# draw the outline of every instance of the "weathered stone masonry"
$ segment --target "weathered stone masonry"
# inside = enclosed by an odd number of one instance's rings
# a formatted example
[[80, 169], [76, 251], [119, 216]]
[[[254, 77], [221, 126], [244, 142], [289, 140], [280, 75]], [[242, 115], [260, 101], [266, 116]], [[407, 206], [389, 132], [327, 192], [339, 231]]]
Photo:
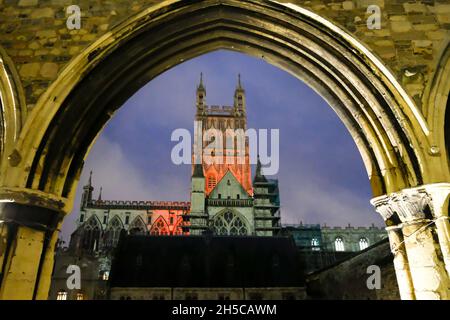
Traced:
[[[68, 62], [81, 51], [120, 22], [148, 7], [162, 1], [150, 0], [135, 1], [121, 0], [110, 1], [104, 0], [97, 1], [81, 0], [75, 2], [71, 0], [0, 0], [0, 43], [15, 63], [21, 77], [26, 94], [28, 107], [32, 108], [38, 98], [52, 82]], [[426, 85], [434, 71], [443, 48], [445, 38], [449, 36], [450, 20], [450, 4], [446, 1], [435, 0], [410, 2], [398, 0], [317, 1], [296, 1], [282, 1], [297, 3], [334, 22], [345, 28], [381, 57], [403, 84], [416, 103], [420, 104]], [[80, 30], [69, 30], [66, 26], [66, 7], [76, 4], [81, 8], [82, 22]], [[380, 5], [382, 15], [381, 30], [369, 30], [366, 25], [368, 5]]]

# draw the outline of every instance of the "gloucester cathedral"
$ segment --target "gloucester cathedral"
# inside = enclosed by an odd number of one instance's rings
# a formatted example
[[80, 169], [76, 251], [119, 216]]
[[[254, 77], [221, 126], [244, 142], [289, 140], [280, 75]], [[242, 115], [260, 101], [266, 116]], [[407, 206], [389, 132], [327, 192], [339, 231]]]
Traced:
[[[238, 161], [237, 142], [231, 150], [224, 142], [222, 154], [233, 160], [209, 164], [204, 161], [193, 165], [191, 183], [191, 202], [175, 201], [126, 201], [102, 200], [101, 189], [96, 201], [93, 196], [92, 172], [88, 182], [84, 187], [80, 207], [80, 214], [77, 224], [77, 228], [71, 238], [71, 246], [87, 251], [100, 251], [115, 248], [122, 230], [130, 234], [171, 235], [198, 235], [208, 232], [218, 235], [241, 235], [272, 236], [280, 230], [280, 210], [278, 181], [266, 178], [261, 172], [261, 164], [258, 162], [252, 185], [248, 140], [245, 140], [243, 161]], [[202, 137], [208, 129], [219, 129], [226, 140], [227, 130], [247, 129], [246, 105], [245, 92], [239, 80], [235, 90], [233, 106], [206, 106], [206, 90], [202, 77], [196, 91], [196, 111], [195, 120], [202, 125]], [[203, 148], [208, 148], [207, 140]]]
[[[253, 177], [251, 170], [248, 138], [245, 137], [238, 151], [238, 143], [229, 145], [226, 140], [229, 129], [247, 131], [247, 119], [245, 91], [239, 77], [234, 94], [232, 106], [207, 106], [206, 101], [206, 89], [201, 75], [196, 91], [195, 123], [199, 125], [202, 154], [211, 154], [209, 140], [204, 138], [210, 128], [222, 132], [221, 150], [213, 149], [226, 160], [218, 162], [196, 161], [196, 144], [194, 139], [190, 202], [149, 200], [135, 201], [103, 199], [101, 187], [95, 198], [92, 172], [83, 190], [76, 230], [72, 233], [69, 246], [57, 248], [49, 299], [238, 299], [306, 299], [304, 271], [313, 271], [335, 262], [338, 256], [365, 249], [387, 236], [382, 228], [328, 228], [300, 226], [280, 226], [280, 198], [278, 180], [264, 176], [259, 157]], [[78, 265], [81, 269], [81, 287], [72, 290], [66, 287], [68, 265]], [[333, 255], [324, 255], [329, 250]]]

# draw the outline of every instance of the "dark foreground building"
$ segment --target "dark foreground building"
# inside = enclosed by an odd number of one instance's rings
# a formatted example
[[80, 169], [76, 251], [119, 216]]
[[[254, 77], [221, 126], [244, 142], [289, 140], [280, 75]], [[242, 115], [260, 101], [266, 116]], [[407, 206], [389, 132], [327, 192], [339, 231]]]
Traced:
[[305, 282], [300, 263], [298, 251], [292, 238], [284, 237], [247, 237], [197, 236], [186, 237], [126, 236], [120, 241], [112, 266], [109, 282], [110, 290], [109, 295], [111, 299], [215, 299], [306, 299]]

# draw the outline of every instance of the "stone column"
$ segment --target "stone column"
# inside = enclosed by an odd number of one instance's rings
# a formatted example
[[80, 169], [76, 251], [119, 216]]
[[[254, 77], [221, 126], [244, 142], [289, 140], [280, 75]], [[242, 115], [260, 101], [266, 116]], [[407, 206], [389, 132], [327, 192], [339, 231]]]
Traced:
[[386, 228], [391, 246], [391, 251], [394, 257], [394, 267], [396, 274], [399, 290], [400, 296], [402, 300], [414, 300], [415, 296], [413, 284], [404, 242], [404, 240], [401, 228], [397, 226], [394, 226]]
[[[393, 262], [399, 289], [400, 296], [402, 300], [414, 300], [415, 298], [414, 288], [405, 247], [401, 224], [398, 224], [385, 227], [388, 234], [392, 254], [394, 258]], [[389, 225], [392, 224], [390, 219], [394, 213], [389, 203], [389, 197], [380, 197], [371, 201], [376, 208], [376, 211], [381, 214], [383, 218]]]
[[[391, 243], [394, 247], [396, 242], [403, 244], [406, 254], [402, 257], [406, 259], [415, 295], [410, 295], [409, 298], [424, 299], [450, 299], [450, 280], [446, 270], [441, 247], [441, 242], [448, 246], [448, 239], [439, 239], [436, 224], [436, 218], [433, 214], [433, 203], [432, 198], [426, 190], [425, 185], [417, 188], [405, 189], [399, 192], [373, 199], [372, 203], [383, 217], [389, 228], [393, 226], [400, 230], [403, 238], [390, 235]], [[402, 297], [408, 297], [408, 288], [402, 281], [408, 277], [406, 268], [402, 271], [399, 267], [397, 276]], [[402, 264], [406, 267], [406, 261]]]
[[[58, 229], [64, 216], [60, 208], [64, 207], [64, 203], [54, 201], [48, 197], [36, 195], [36, 193], [23, 190], [16, 194], [9, 192], [0, 192], [0, 300], [16, 300], [47, 299], [50, 286], [51, 274], [53, 266], [53, 258], [55, 245], [58, 234]], [[20, 200], [26, 203], [15, 202]]]

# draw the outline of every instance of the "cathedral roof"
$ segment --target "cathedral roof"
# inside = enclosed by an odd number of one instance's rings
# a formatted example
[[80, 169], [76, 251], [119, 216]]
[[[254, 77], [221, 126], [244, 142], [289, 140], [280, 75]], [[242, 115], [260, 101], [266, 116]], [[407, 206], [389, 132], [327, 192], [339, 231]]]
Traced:
[[251, 196], [251, 194], [246, 190], [245, 189], [236, 177], [232, 171], [228, 168], [226, 172], [220, 179], [216, 184], [214, 188], [213, 188], [210, 193], [211, 195], [214, 191], [215, 190], [219, 188], [219, 186], [223, 184], [226, 180], [231, 179], [233, 182], [233, 184], [239, 185], [242, 192], [246, 194], [247, 195]]

